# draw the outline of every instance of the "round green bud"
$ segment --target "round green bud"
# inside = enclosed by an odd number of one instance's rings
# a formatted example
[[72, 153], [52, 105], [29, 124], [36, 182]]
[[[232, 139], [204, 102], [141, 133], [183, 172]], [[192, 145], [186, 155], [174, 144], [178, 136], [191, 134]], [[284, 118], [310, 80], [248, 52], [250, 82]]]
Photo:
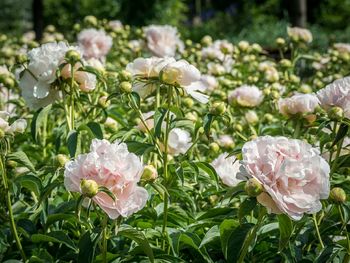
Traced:
[[7, 168], [13, 169], [13, 168], [17, 167], [17, 162], [16, 162], [12, 160], [7, 160], [6, 163]]
[[124, 81], [120, 83], [120, 87], [121, 91], [125, 92], [126, 93], [131, 93], [132, 91], [132, 84], [130, 82]]
[[90, 16], [86, 16], [84, 19], [84, 23], [85, 23], [92, 26], [97, 26], [98, 22], [97, 18], [95, 16], [89, 15]]
[[158, 173], [156, 168], [152, 165], [146, 165], [144, 168], [141, 178], [143, 180], [147, 182], [152, 182], [156, 180], [158, 176]]
[[268, 113], [267, 112], [264, 116], [264, 118], [268, 123], [269, 121], [269, 123], [273, 121], [274, 118], [272, 114]]
[[209, 144], [209, 148], [211, 152], [216, 153], [220, 150], [220, 148], [218, 144], [214, 142], [213, 142]]
[[91, 198], [92, 198], [98, 193], [98, 189], [99, 187], [97, 183], [93, 180], [89, 180], [83, 179], [80, 184], [81, 193], [85, 196]]
[[248, 180], [245, 185], [245, 190], [247, 194], [251, 197], [255, 197], [262, 193], [264, 189], [262, 185], [259, 181], [254, 178], [252, 178]]
[[330, 192], [329, 198], [332, 202], [337, 203], [345, 203], [347, 197], [345, 192], [342, 188], [338, 187], [334, 187]]
[[286, 42], [285, 39], [279, 37], [279, 39], [278, 37], [275, 41], [277, 45], [277, 46], [281, 47], [285, 45]]
[[280, 63], [282, 67], [289, 68], [292, 66], [292, 62], [290, 60], [286, 59], [282, 59], [279, 63]]
[[191, 108], [193, 107], [194, 103], [193, 99], [192, 99], [188, 97], [184, 99], [183, 102], [183, 103], [186, 107]]
[[9, 87], [7, 88], [11, 88], [15, 86], [15, 82], [11, 77], [8, 77], [4, 78], [3, 82], [4, 86]]
[[344, 116], [344, 112], [342, 108], [335, 106], [331, 108], [327, 111], [328, 117], [332, 120], [338, 121], [341, 120]]
[[110, 104], [110, 101], [107, 101], [108, 96], [107, 98], [107, 96], [102, 96], [98, 99], [100, 100], [98, 101], [100, 106], [103, 108], [107, 108]]
[[271, 96], [275, 99], [281, 98], [280, 97], [280, 95], [278, 91], [273, 90], [271, 93]]
[[203, 127], [200, 127], [198, 130], [198, 134], [203, 134], [205, 131]]
[[214, 102], [210, 110], [210, 113], [214, 115], [223, 115], [225, 113], [226, 109], [225, 103], [223, 102]]
[[66, 155], [62, 154], [58, 154], [56, 157], [56, 161], [57, 163], [60, 167], [64, 167], [65, 165], [69, 160], [69, 159]]
[[17, 64], [18, 63], [22, 64], [28, 61], [28, 58], [26, 54], [18, 54], [16, 57]]
[[201, 44], [205, 46], [208, 46], [212, 44], [213, 40], [211, 36], [208, 35], [204, 36], [201, 40]]
[[65, 55], [66, 60], [70, 62], [76, 62], [80, 60], [81, 58], [81, 56], [79, 52], [75, 50], [68, 50]]
[[131, 72], [130, 72], [126, 70], [122, 70], [119, 75], [121, 81], [130, 81], [132, 79], [132, 75]]
[[0, 130], [0, 139], [4, 138], [5, 136], [5, 131], [1, 129]]
[[242, 132], [243, 130], [243, 126], [240, 124], [236, 124], [234, 127], [235, 130], [239, 132]]

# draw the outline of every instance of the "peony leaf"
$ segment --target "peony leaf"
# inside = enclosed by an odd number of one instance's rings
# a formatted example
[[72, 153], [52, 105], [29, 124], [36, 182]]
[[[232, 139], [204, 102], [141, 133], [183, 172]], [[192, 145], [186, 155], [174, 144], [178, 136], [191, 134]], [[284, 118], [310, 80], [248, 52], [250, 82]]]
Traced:
[[68, 135], [67, 141], [67, 145], [70, 155], [71, 158], [75, 157], [76, 151], [77, 151], [78, 139], [78, 135], [79, 135], [78, 131], [74, 130], [71, 130]]
[[293, 224], [291, 220], [287, 215], [281, 214], [282, 215], [278, 215], [279, 227], [280, 232], [279, 249], [281, 251], [286, 247], [293, 232]]
[[22, 151], [18, 151], [18, 152], [11, 153], [6, 156], [8, 160], [11, 160], [17, 162], [17, 163], [22, 165], [27, 168], [32, 172], [35, 173], [35, 169], [33, 164], [31, 162], [26, 154]]

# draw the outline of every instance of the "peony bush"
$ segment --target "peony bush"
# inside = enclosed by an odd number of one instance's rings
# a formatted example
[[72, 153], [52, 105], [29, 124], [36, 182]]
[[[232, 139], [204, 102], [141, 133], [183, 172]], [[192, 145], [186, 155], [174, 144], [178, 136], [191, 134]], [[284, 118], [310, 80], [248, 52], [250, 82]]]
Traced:
[[182, 39], [176, 28], [168, 25], [152, 25], [141, 28], [133, 28], [118, 21], [100, 21], [90, 15], [80, 24], [75, 25], [70, 35], [63, 36], [50, 25], [41, 42], [36, 42], [27, 34], [21, 38], [1, 37], [0, 44], [0, 112], [0, 193], [0, 262], [302, 262], [350, 262], [349, 215], [350, 137], [350, 80], [350, 44], [336, 43], [323, 53], [308, 48], [313, 39], [311, 31], [301, 28], [286, 28], [288, 39], [276, 38], [278, 55], [270, 53], [259, 45], [245, 41], [235, 43], [206, 36], [199, 43]]

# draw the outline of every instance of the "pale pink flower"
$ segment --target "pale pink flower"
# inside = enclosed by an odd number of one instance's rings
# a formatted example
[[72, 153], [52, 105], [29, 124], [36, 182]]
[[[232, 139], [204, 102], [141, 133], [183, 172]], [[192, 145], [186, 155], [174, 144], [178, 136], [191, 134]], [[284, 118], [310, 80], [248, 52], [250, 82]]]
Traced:
[[319, 105], [319, 101], [316, 95], [314, 94], [296, 94], [291, 97], [287, 98], [283, 98], [279, 99], [278, 104], [279, 112], [284, 115], [287, 116], [294, 115], [299, 113], [301, 114], [314, 112], [315, 108]]
[[109, 21], [108, 24], [111, 29], [115, 31], [121, 31], [119, 30], [123, 29], [123, 25], [121, 21], [119, 20], [111, 20], [113, 21]]
[[343, 53], [350, 53], [350, 44], [346, 43], [336, 43], [335, 42], [334, 47], [338, 52]]
[[176, 28], [168, 25], [160, 26], [162, 25], [151, 25], [144, 28], [147, 44], [148, 49], [156, 56], [161, 57], [174, 57], [177, 49], [181, 51], [184, 47], [184, 43], [180, 40], [178, 32]]
[[[154, 128], [154, 111], [149, 111], [151, 112], [144, 113], [142, 117], [147, 126], [148, 129], [150, 130]], [[141, 120], [140, 120], [136, 128], [140, 130], [140, 131], [147, 132], [147, 130], [145, 126], [142, 122]]]
[[228, 153], [222, 153], [214, 160], [213, 160], [211, 164], [225, 185], [232, 187], [236, 186], [241, 180], [237, 179], [237, 175], [239, 171], [240, 167], [239, 159], [238, 161], [235, 156], [228, 157]]
[[94, 139], [91, 144], [89, 153], [80, 155], [75, 160], [67, 162], [65, 166], [64, 179], [64, 183], [67, 190], [74, 192], [81, 192], [81, 182], [83, 179], [90, 180], [94, 180], [99, 186], [103, 186], [109, 189], [116, 197], [115, 201], [104, 192], [98, 192], [92, 199], [102, 210], [106, 212], [111, 219], [115, 219], [120, 216], [127, 217], [143, 208], [147, 202], [148, 194], [144, 188], [137, 186], [143, 171], [143, 166], [139, 158], [134, 154], [129, 152], [125, 143], [114, 142], [110, 143], [106, 140], [102, 140]]
[[240, 105], [242, 106], [249, 107], [254, 107], [260, 105], [260, 104], [263, 100], [263, 94], [261, 90], [255, 86], [252, 86], [244, 85], [238, 88], [237, 88], [232, 91], [230, 91], [228, 95], [228, 99], [229, 103], [236, 102]]
[[328, 85], [324, 88], [320, 90], [317, 92], [317, 96], [320, 102], [321, 107], [327, 110], [333, 106], [337, 106], [343, 109], [344, 113], [344, 115], [348, 118], [350, 118], [350, 77], [344, 77], [346, 78], [339, 79]]
[[312, 42], [313, 38], [313, 37], [310, 31], [307, 29], [302, 28], [298, 27], [287, 27], [287, 33], [290, 38], [295, 41], [302, 41], [308, 43]]
[[229, 135], [220, 135], [218, 138], [218, 144], [222, 147], [227, 148], [231, 148], [234, 144], [234, 142], [231, 136]]
[[78, 41], [79, 45], [83, 50], [84, 57], [88, 58], [87, 59], [91, 58], [95, 58], [100, 59], [105, 57], [108, 53], [111, 48], [113, 43], [112, 38], [105, 33], [105, 32], [106, 31], [93, 29], [92, 28], [90, 29], [86, 29], [82, 31], [78, 34]]
[[329, 176], [330, 170], [328, 163], [321, 157], [318, 149], [314, 148], [309, 144], [303, 141], [295, 139], [289, 139], [285, 137], [278, 137], [264, 136], [248, 142], [243, 146], [242, 150], [243, 160], [242, 164], [248, 176], [256, 179], [263, 185], [265, 192], [256, 199], [272, 213], [285, 213], [295, 220], [300, 220], [304, 213], [315, 213], [321, 210], [322, 206], [320, 199], [328, 199], [330, 188]]
[[[97, 80], [95, 75], [91, 73], [82, 70], [78, 70], [82, 67], [82, 64], [78, 62], [74, 65], [73, 70], [73, 76], [74, 80], [78, 83], [80, 90], [84, 92], [89, 92], [95, 89], [96, 87]], [[72, 75], [71, 68], [71, 64], [67, 64], [62, 68], [61, 72], [61, 76], [65, 79], [67, 79], [71, 78], [71, 73]]]

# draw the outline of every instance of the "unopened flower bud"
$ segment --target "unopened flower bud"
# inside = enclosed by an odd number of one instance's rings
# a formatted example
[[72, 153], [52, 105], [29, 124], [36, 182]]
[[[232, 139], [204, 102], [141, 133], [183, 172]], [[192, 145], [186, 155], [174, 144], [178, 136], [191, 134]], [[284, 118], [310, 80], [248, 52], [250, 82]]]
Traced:
[[129, 71], [125, 70], [122, 70], [119, 75], [121, 81], [127, 81], [131, 80], [132, 76], [132, 75]]
[[342, 108], [335, 106], [331, 108], [327, 111], [328, 116], [331, 120], [335, 120], [337, 121], [341, 120], [344, 116], [344, 112]]
[[255, 197], [262, 193], [264, 189], [262, 185], [259, 181], [254, 178], [252, 178], [248, 180], [245, 185], [245, 190], [247, 194], [251, 197]]
[[121, 91], [125, 92], [126, 93], [131, 93], [132, 91], [132, 86], [130, 82], [124, 81], [120, 83], [120, 87]]
[[79, 52], [75, 50], [68, 50], [65, 55], [66, 60], [70, 62], [71, 63], [73, 63], [79, 61], [81, 58], [81, 56]]
[[22, 64], [28, 61], [28, 58], [26, 54], [18, 54], [16, 57], [17, 64], [18, 63]]
[[89, 15], [90, 16], [86, 16], [84, 19], [84, 23], [85, 23], [92, 26], [97, 26], [98, 22], [97, 18], [95, 16]]
[[211, 36], [207, 35], [203, 37], [201, 41], [201, 44], [205, 46], [207, 46], [211, 45], [213, 40]]
[[56, 156], [56, 160], [58, 164], [60, 167], [64, 167], [66, 163], [67, 161], [68, 163], [69, 159], [66, 155], [62, 154], [59, 154]]
[[192, 108], [194, 103], [193, 99], [192, 99], [188, 97], [184, 99], [183, 102], [184, 105], [189, 108]]
[[264, 118], [268, 123], [269, 121], [269, 123], [273, 121], [274, 118], [272, 114], [268, 113], [267, 112], [264, 116]]
[[158, 176], [158, 173], [156, 168], [152, 165], [146, 165], [144, 168], [141, 178], [143, 180], [147, 182], [149, 181], [152, 182], [156, 180]]
[[99, 187], [97, 183], [93, 180], [89, 180], [83, 179], [80, 184], [81, 193], [85, 196], [91, 198], [92, 198], [98, 193], [98, 189]]
[[5, 77], [3, 81], [4, 86], [9, 87], [7, 88], [11, 88], [15, 86], [15, 81], [10, 77]]
[[223, 102], [214, 102], [210, 110], [211, 114], [216, 115], [223, 115], [225, 113], [226, 109], [225, 103]]
[[235, 130], [239, 132], [242, 132], [243, 130], [243, 128], [241, 124], [236, 124], [234, 127]]
[[17, 162], [16, 162], [12, 160], [7, 160], [6, 163], [7, 168], [13, 169], [14, 168], [17, 166]]
[[216, 153], [218, 152], [220, 148], [218, 144], [214, 142], [213, 142], [209, 144], [209, 148], [211, 152]]
[[276, 42], [276, 44], [280, 47], [284, 46], [286, 42], [285, 43], [285, 39], [278, 37], [280, 38], [277, 38], [275, 42]]
[[292, 62], [290, 60], [286, 59], [282, 59], [279, 63], [280, 63], [282, 67], [288, 68], [292, 66]]
[[345, 192], [342, 188], [338, 187], [334, 187], [330, 192], [330, 193], [329, 197], [332, 202], [337, 203], [344, 203], [346, 200], [346, 194]]
[[239, 49], [243, 51], [247, 51], [249, 47], [249, 42], [245, 41], [240, 41], [238, 44]]
[[5, 131], [1, 129], [0, 130], [0, 139], [4, 138], [5, 136]]
[[110, 102], [111, 101], [107, 101], [108, 96], [107, 98], [107, 96], [102, 96], [98, 99], [100, 100], [98, 101], [100, 106], [103, 108], [107, 108], [109, 106]]

